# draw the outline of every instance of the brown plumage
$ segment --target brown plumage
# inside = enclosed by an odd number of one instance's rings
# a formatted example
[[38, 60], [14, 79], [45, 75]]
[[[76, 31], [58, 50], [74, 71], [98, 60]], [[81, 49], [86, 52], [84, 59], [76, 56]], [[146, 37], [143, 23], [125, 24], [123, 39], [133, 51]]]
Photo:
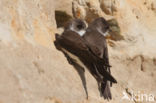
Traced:
[[103, 80], [102, 81], [98, 81], [100, 92], [101, 90], [101, 95], [105, 97], [104, 98], [108, 99], [112, 99], [110, 88], [110, 85], [112, 85], [112, 81], [111, 84], [106, 77], [105, 79], [105, 73], [103, 72], [108, 71], [111, 75], [109, 60], [108, 54], [107, 43], [105, 37], [106, 33], [109, 29], [109, 26], [107, 22], [104, 18], [98, 18], [96, 19], [90, 24], [89, 25], [86, 31], [86, 32], [83, 37], [84, 39], [87, 43], [87, 44], [91, 49], [94, 55], [101, 59], [104, 63], [98, 63], [95, 65], [97, 68], [98, 74], [99, 76], [97, 77], [103, 77]]
[[[72, 60], [75, 60], [76, 63], [82, 64], [82, 67], [87, 68], [97, 81], [98, 83], [99, 89], [101, 93], [102, 96], [106, 99], [112, 99], [109, 86], [109, 82], [117, 83], [117, 82], [114, 77], [110, 74], [110, 67], [108, 57], [108, 53], [106, 41], [103, 35], [99, 34], [95, 27], [95, 29], [91, 29], [92, 27], [93, 26], [89, 26], [86, 32], [83, 36], [79, 34], [79, 29], [73, 30], [68, 29], [70, 28], [72, 23], [69, 23], [69, 25], [61, 35], [56, 34], [55, 37], [56, 37], [55, 44], [58, 49], [64, 52], [65, 52], [71, 56], [71, 54], [74, 55]], [[80, 22], [74, 22], [74, 27], [83, 27], [84, 23], [82, 23], [79, 19], [78, 21]], [[100, 24], [99, 26], [101, 27]], [[83, 29], [85, 28], [80, 28]], [[107, 26], [106, 27], [107, 29]], [[76, 56], [76, 59], [75, 58]], [[79, 61], [81, 62], [78, 62]]]

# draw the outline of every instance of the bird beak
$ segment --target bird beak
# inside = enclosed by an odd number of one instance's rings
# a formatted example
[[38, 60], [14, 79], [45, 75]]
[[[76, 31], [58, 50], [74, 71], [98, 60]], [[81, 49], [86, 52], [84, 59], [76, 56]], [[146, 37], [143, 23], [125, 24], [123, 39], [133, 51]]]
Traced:
[[106, 32], [106, 36], [105, 34], [106, 39], [110, 39], [111, 38], [111, 34], [112, 30], [111, 31], [110, 26]]
[[105, 38], [106, 37], [109, 35], [109, 31], [107, 30], [104, 34]]

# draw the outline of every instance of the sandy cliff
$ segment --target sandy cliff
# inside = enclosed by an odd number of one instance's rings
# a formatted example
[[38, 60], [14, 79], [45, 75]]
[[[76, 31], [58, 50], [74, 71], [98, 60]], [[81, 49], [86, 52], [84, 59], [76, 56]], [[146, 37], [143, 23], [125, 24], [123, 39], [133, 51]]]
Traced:
[[[72, 0], [42, 0], [44, 1], [36, 0], [0, 0], [0, 8], [1, 6], [0, 15], [0, 103], [146, 103], [150, 103], [149, 99], [154, 100], [150, 95], [151, 94], [155, 97], [154, 101], [156, 102], [156, 38], [156, 0]], [[111, 90], [112, 90], [113, 99], [110, 101], [103, 100], [100, 96], [95, 79], [91, 76], [87, 70], [85, 71], [86, 83], [89, 98], [87, 101], [85, 90], [83, 84], [84, 84], [83, 79], [84, 74], [79, 75], [79, 72], [69, 64], [63, 54], [56, 49], [53, 43], [54, 39], [54, 32], [59, 32], [57, 29], [57, 25], [55, 15], [55, 10], [64, 11], [70, 16], [81, 18], [89, 22], [93, 20], [94, 18], [102, 16], [108, 20], [113, 19], [117, 21], [120, 28], [120, 33], [116, 32], [108, 39], [110, 62], [112, 66], [112, 73], [119, 83], [112, 86]], [[130, 98], [133, 96], [132, 90], [138, 97], [144, 94], [148, 94], [148, 99], [144, 98], [143, 101], [139, 100], [122, 100], [124, 91]], [[122, 37], [122, 40], [117, 38]]]

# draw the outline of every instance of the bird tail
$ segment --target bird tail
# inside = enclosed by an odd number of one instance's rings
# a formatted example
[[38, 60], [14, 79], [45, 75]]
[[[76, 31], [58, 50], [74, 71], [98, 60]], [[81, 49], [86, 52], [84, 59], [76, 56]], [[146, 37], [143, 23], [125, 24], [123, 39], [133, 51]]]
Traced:
[[[94, 65], [97, 75], [101, 77], [102, 78], [104, 78], [112, 82], [113, 83], [117, 83], [116, 79], [104, 68], [98, 65], [95, 65], [94, 63]], [[103, 80], [102, 79], [102, 81], [103, 81]]]
[[104, 81], [106, 82], [101, 82], [101, 95], [105, 98], [103, 99], [111, 100], [112, 98], [111, 91], [110, 90], [109, 81]]

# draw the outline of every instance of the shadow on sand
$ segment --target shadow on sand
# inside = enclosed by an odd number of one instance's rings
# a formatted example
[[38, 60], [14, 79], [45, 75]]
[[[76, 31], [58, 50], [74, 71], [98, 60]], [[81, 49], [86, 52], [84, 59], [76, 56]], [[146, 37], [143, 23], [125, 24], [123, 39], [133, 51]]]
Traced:
[[88, 99], [88, 93], [86, 83], [85, 73], [85, 69], [81, 66], [75, 62], [76, 61], [71, 58], [70, 57], [68, 54], [61, 50], [60, 46], [55, 42], [54, 42], [56, 49], [62, 52], [66, 58], [68, 62], [68, 63], [72, 65], [79, 75], [83, 85], [83, 87], [85, 91], [86, 95], [86, 99]]

